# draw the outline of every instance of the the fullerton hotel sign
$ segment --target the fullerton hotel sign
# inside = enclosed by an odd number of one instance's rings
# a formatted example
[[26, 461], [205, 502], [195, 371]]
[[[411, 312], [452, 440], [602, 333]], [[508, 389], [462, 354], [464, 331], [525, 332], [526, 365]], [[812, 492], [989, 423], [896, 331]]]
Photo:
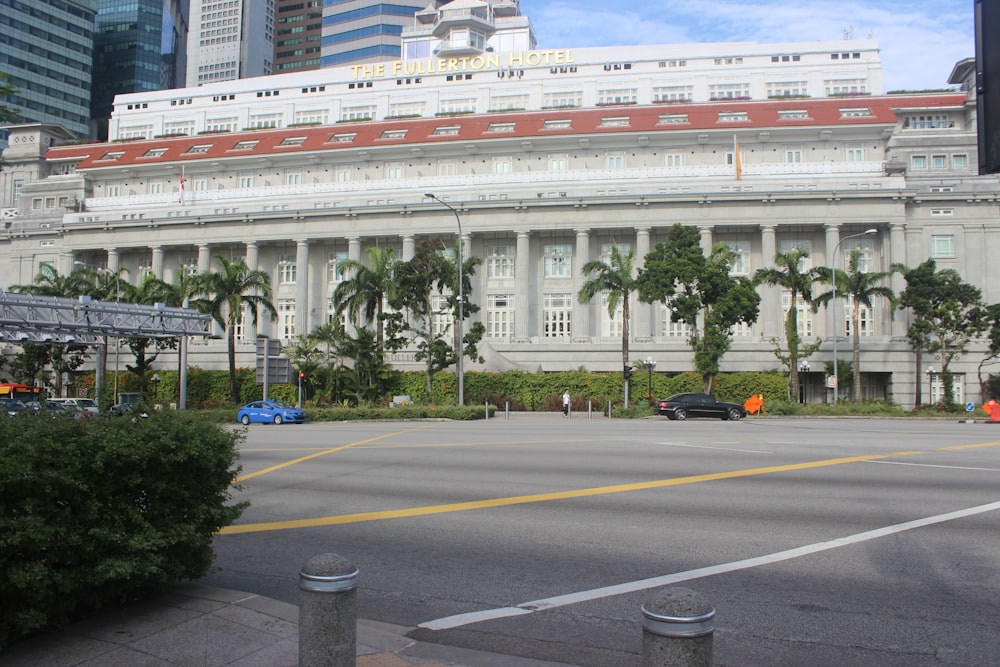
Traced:
[[352, 69], [354, 80], [404, 76], [415, 76], [444, 73], [454, 73], [527, 67], [566, 65], [575, 63], [569, 50], [540, 50], [536, 51], [499, 53], [488, 53], [479, 55], [449, 58], [435, 58], [352, 65]]

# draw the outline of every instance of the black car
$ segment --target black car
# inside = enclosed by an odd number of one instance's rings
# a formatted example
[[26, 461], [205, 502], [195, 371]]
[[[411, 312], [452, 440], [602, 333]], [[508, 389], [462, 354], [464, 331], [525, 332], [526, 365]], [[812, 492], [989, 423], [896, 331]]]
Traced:
[[747, 411], [742, 405], [720, 401], [708, 394], [700, 393], [680, 393], [665, 399], [657, 400], [655, 404], [656, 412], [661, 415], [665, 415], [672, 420], [682, 420], [692, 417], [700, 417], [717, 418], [725, 420], [738, 420], [747, 416]]

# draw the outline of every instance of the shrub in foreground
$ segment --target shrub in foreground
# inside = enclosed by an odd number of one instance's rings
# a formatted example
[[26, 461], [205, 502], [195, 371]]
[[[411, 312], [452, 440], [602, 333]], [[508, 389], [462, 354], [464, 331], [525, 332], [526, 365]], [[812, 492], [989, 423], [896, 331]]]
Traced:
[[222, 429], [190, 413], [153, 413], [149, 419], [103, 417], [81, 421], [31, 416], [0, 420], [0, 585], [0, 648], [34, 631], [67, 623], [74, 613], [122, 601], [137, 591], [161, 588], [179, 580], [195, 580], [207, 574], [213, 559], [212, 537], [222, 527], [233, 523], [245, 506], [231, 503], [231, 488], [238, 471], [234, 464], [241, 432]]

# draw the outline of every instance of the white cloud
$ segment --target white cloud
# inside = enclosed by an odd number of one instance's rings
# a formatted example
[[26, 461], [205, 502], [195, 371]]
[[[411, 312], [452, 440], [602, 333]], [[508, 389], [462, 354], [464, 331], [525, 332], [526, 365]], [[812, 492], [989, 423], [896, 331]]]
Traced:
[[541, 48], [748, 41], [767, 43], [842, 39], [849, 30], [857, 38], [874, 37], [880, 45], [886, 90], [940, 88], [947, 86], [947, 78], [956, 62], [974, 55], [973, 3], [969, 0], [845, 0], [841, 2], [786, 0], [753, 3], [746, 0], [690, 0], [686, 2], [657, 1], [631, 4], [622, 9], [612, 9], [607, 3], [594, 0], [521, 0], [521, 10], [532, 20]]

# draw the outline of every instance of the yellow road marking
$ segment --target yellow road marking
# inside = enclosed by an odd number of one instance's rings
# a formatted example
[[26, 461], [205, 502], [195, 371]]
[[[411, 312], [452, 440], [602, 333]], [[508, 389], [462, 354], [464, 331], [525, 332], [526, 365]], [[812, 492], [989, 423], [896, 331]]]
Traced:
[[337, 525], [474, 510], [626, 492], [645, 490], [773, 473], [816, 468], [902, 456], [915, 455], [925, 453], [920, 451], [906, 451], [886, 454], [849, 457], [775, 466], [624, 484], [482, 500], [429, 506], [359, 513], [306, 519], [234, 525], [222, 528], [220, 534], [227, 535]]
[[272, 472], [316, 458], [387, 438], [394, 436], [428, 428], [430, 426], [421, 426], [413, 428], [381, 435], [333, 448], [327, 449], [305, 456], [237, 477], [234, 482], [239, 483]]

